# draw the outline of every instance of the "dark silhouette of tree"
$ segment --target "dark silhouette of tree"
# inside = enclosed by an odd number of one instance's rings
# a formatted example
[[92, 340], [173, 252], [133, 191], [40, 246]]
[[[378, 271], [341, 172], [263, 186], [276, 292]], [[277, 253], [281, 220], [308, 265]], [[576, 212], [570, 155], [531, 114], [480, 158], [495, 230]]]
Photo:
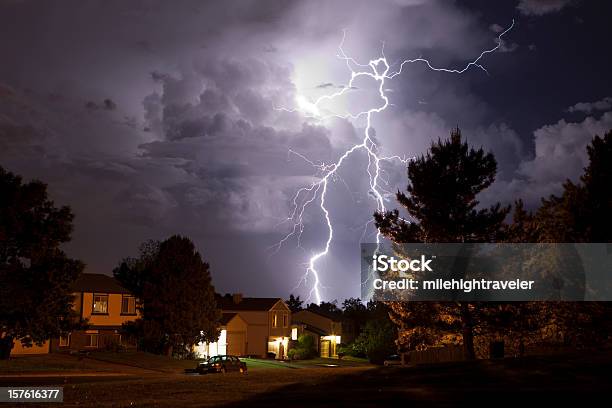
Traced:
[[612, 242], [612, 215], [610, 211], [612, 207], [612, 167], [612, 131], [608, 131], [603, 137], [595, 136], [587, 149], [589, 163], [580, 179], [581, 183], [574, 183], [569, 180], [564, 183], [562, 195], [558, 196], [552, 195], [547, 199], [542, 199], [542, 205], [538, 210], [535, 216], [539, 228], [540, 242]]
[[328, 302], [322, 301], [320, 304], [312, 303], [307, 306], [307, 310], [315, 312], [334, 318], [342, 318], [342, 311], [337, 305], [337, 300], [333, 300], [332, 302]]
[[368, 310], [365, 304], [358, 298], [349, 298], [344, 300], [342, 304], [343, 320], [351, 323], [343, 325], [352, 332], [351, 333], [345, 333], [351, 337], [348, 338], [356, 338], [362, 331], [368, 319]]
[[[511, 242], [537, 242], [556, 243], [579, 242], [612, 242], [612, 155], [612, 131], [608, 131], [603, 137], [595, 136], [587, 149], [589, 163], [577, 184], [567, 179], [560, 195], [552, 195], [542, 201], [542, 206], [533, 213], [525, 210], [522, 201], [515, 203], [513, 221], [508, 227], [507, 240]], [[610, 306], [606, 303], [590, 302], [537, 302], [524, 305], [532, 315], [537, 314], [537, 321], [541, 332], [545, 332], [546, 327], [553, 327], [558, 332], [563, 334], [563, 341], [570, 345], [582, 345], [596, 342], [607, 337], [611, 330], [609, 319]]]
[[286, 302], [287, 305], [293, 314], [294, 313], [303, 310], [302, 306], [304, 302], [300, 300], [300, 296], [295, 297], [292, 293], [289, 298]]
[[72, 285], [81, 273], [84, 266], [80, 261], [68, 258], [60, 248], [61, 244], [69, 242], [73, 228], [73, 215], [69, 207], [56, 207], [48, 197], [46, 184], [38, 181], [23, 183], [21, 177], [6, 171], [0, 167], [0, 359], [8, 359], [15, 340], [19, 340], [25, 345], [40, 344], [52, 337], [57, 337], [79, 325], [76, 314], [72, 311]]
[[[397, 200], [405, 209], [413, 222], [407, 222], [400, 215], [398, 210], [374, 214], [376, 226], [386, 236], [397, 243], [451, 243], [494, 242], [502, 238], [504, 233], [503, 222], [511, 207], [503, 208], [499, 203], [488, 208], [477, 209], [479, 202], [475, 197], [494, 182], [497, 166], [495, 159], [491, 153], [485, 153], [482, 148], [476, 150], [468, 147], [467, 142], [463, 141], [458, 128], [451, 132], [450, 138], [432, 143], [429, 152], [408, 164], [408, 176], [410, 183], [407, 188], [407, 194], [398, 191]], [[448, 319], [459, 319], [462, 326], [462, 336], [466, 359], [476, 358], [473, 344], [476, 308], [474, 304], [464, 302], [456, 304], [447, 304], [445, 308], [440, 308], [439, 312], [448, 314]], [[393, 312], [399, 317], [412, 313], [404, 309], [413, 305], [392, 304]]]
[[140, 299], [139, 306], [143, 317], [134, 324], [127, 328], [128, 332], [135, 332], [142, 336], [142, 345], [145, 350], [159, 353], [163, 352], [169, 355], [184, 353], [200, 342], [212, 342], [217, 340], [220, 333], [219, 326], [220, 314], [215, 297], [215, 292], [211, 282], [208, 264], [203, 262], [193, 243], [187, 238], [175, 235], [160, 243], [150, 241], [141, 246], [139, 259], [125, 259], [114, 271], [114, 275]]
[[121, 282], [123, 286], [127, 289], [139, 299], [142, 299], [144, 290], [145, 282], [150, 273], [150, 269], [157, 258], [159, 253], [160, 241], [154, 240], [147, 240], [139, 246], [139, 256], [136, 258], [127, 258], [122, 261], [119, 266], [113, 270], [114, 277]]

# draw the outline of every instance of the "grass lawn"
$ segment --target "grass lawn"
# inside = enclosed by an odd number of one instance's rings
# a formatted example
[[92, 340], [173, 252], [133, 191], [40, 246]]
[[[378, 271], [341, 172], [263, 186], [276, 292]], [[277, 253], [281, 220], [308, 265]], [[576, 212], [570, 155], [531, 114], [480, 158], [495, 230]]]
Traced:
[[365, 359], [350, 357], [344, 357], [341, 359], [326, 358], [322, 358], [318, 357], [313, 359], [307, 360], [300, 360], [292, 361], [292, 364], [298, 367], [304, 368], [305, 367], [374, 367]]
[[[612, 352], [591, 352], [574, 355], [563, 355], [492, 361], [463, 362], [411, 367], [325, 367], [305, 366], [301, 369], [283, 369], [284, 363], [265, 360], [247, 360], [252, 369], [246, 376], [238, 373], [198, 375], [154, 372], [117, 380], [108, 380], [100, 376], [93, 382], [68, 382], [64, 384], [65, 406], [106, 407], [196, 407], [203, 406], [252, 407], [284, 406], [290, 402], [291, 407], [340, 406], [362, 407], [373, 406], [445, 407], [452, 406], [486, 407], [509, 406], [576, 406], [592, 404], [609, 396], [609, 385], [612, 381]], [[35, 385], [45, 385], [45, 379]]]
[[[95, 351], [80, 360], [77, 356], [56, 353], [41, 355], [35, 355], [15, 357], [7, 361], [0, 361], [0, 374], [9, 374], [64, 371], [103, 372], [141, 369], [149, 372], [170, 373], [183, 373], [185, 369], [196, 368], [197, 360], [178, 360], [164, 356], [141, 352], [131, 351], [115, 353], [115, 352]], [[309, 368], [363, 367], [371, 367], [365, 360], [347, 358], [342, 359], [317, 358], [309, 360], [283, 361], [264, 359], [241, 358], [247, 365], [249, 371], [279, 369], [283, 370]]]
[[43, 355], [30, 355], [13, 357], [9, 360], [0, 360], [0, 374], [9, 374], [60, 371], [107, 371], [110, 369], [105, 365], [101, 365], [94, 361], [90, 361], [86, 359], [80, 360], [75, 356], [71, 356], [62, 354], [45, 354]]
[[[182, 375], [172, 375], [151, 377], [135, 380], [74, 384], [64, 386], [64, 406], [107, 407], [125, 406], [138, 407], [185, 407], [218, 406], [234, 403], [249, 407], [248, 401], [258, 396], [276, 392], [284, 387], [293, 387], [299, 385], [315, 386], [333, 377], [341, 371], [322, 368], [297, 370], [285, 369], [255, 369], [245, 376], [238, 373], [198, 375], [194, 376]], [[352, 374], [361, 368], [341, 368], [343, 374]]]
[[240, 359], [241, 361], [246, 362], [248, 370], [271, 369], [287, 369], [296, 368], [293, 364], [276, 360], [268, 359], [241, 358]]
[[249, 370], [254, 369], [290, 369], [313, 368], [319, 368], [323, 367], [327, 368], [342, 367], [373, 367], [366, 359], [352, 358], [346, 357], [342, 359], [322, 358], [317, 358], [306, 360], [298, 360], [284, 361], [263, 359], [241, 358], [241, 361], [246, 362]]
[[[119, 381], [106, 381], [102, 378], [96, 383], [69, 383], [64, 385], [65, 406], [106, 407], [189, 407], [212, 406], [237, 407], [263, 407], [291, 405], [291, 407], [345, 406], [358, 407], [382, 406], [438, 407], [461, 406], [478, 407], [533, 406], [573, 406], [590, 405], [609, 396], [609, 385], [612, 381], [612, 353], [586, 353], [575, 356], [532, 357], [524, 359], [465, 362], [412, 367], [350, 367], [286, 369], [254, 369], [246, 375], [235, 373], [194, 376], [158, 373]], [[263, 364], [261, 360], [248, 362]]]
[[197, 364], [197, 360], [178, 360], [165, 356], [142, 352], [135, 351], [115, 352], [96, 351], [90, 353], [89, 358], [101, 361], [145, 369], [166, 372], [182, 372], [187, 368], [195, 368]]

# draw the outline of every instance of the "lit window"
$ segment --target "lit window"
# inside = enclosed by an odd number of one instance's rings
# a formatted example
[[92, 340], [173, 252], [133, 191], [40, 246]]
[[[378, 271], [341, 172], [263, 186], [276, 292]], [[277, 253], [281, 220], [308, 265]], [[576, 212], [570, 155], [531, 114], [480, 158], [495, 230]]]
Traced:
[[298, 329], [294, 327], [291, 332], [291, 340], [297, 340], [298, 338]]
[[289, 315], [285, 314], [283, 316], [283, 327], [288, 327], [288, 316]]
[[108, 295], [104, 295], [94, 294], [93, 299], [93, 309], [92, 313], [97, 314], [107, 314], [108, 312]]
[[88, 334], [87, 337], [87, 342], [86, 347], [98, 347], [98, 339], [99, 335], [97, 334]]
[[275, 329], [278, 325], [277, 319], [277, 315], [278, 314], [274, 313], [273, 318], [273, 326]]
[[136, 314], [135, 303], [135, 298], [132, 296], [127, 295], [123, 295], [122, 300], [122, 305], [121, 314], [126, 315], [134, 315]]
[[70, 343], [70, 334], [66, 334], [68, 335], [60, 336], [59, 341], [59, 346], [62, 347], [69, 347]]

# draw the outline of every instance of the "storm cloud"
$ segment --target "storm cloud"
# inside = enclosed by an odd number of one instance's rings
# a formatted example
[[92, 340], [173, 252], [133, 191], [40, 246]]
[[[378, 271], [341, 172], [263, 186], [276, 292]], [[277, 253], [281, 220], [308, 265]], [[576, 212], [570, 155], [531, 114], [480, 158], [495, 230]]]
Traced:
[[[122, 257], [134, 255], [139, 242], [179, 233], [191, 237], [211, 266], [214, 283], [221, 292], [241, 291], [250, 295], [287, 296], [292, 291], [307, 297], [310, 283], [301, 281], [308, 256], [321, 247], [326, 229], [316, 205], [305, 214], [306, 226], [299, 249], [293, 240], [274, 255], [269, 249], [292, 228], [287, 221], [295, 192], [320, 176], [311, 163], [330, 163], [361, 138], [364, 122], [339, 119], [320, 121], [293, 111], [298, 95], [310, 100], [337, 90], [351, 78], [345, 63], [336, 54], [345, 29], [344, 49], [360, 63], [381, 56], [382, 48], [390, 63], [421, 56], [431, 59], [438, 66], [459, 67], [494, 45], [496, 35], [516, 17], [514, 8], [533, 17], [561, 10], [567, 2], [510, 2], [507, 14], [484, 12], [469, 4], [432, 1], [338, 2], [313, 1], [135, 2], [89, 0], [60, 2], [0, 1], [0, 54], [11, 62], [0, 64], [0, 165], [27, 178], [38, 178], [48, 183], [54, 201], [71, 206], [76, 214], [76, 230], [68, 253], [85, 261], [92, 272], [109, 273]], [[477, 69], [458, 75], [430, 71], [422, 64], [409, 65], [401, 75], [387, 84], [392, 106], [374, 119], [374, 129], [383, 154], [416, 156], [458, 124], [470, 143], [495, 152], [499, 166], [498, 182], [482, 202], [511, 201], [520, 194], [536, 204], [538, 195], [557, 191], [564, 178], [577, 176], [585, 162], [585, 147], [592, 135], [612, 126], [606, 95], [585, 94], [545, 112], [530, 129], [513, 108], [535, 91], [531, 82], [517, 87], [545, 42], [536, 41], [534, 31], [519, 22], [502, 49], [484, 60], [489, 74]], [[357, 154], [348, 161], [329, 190], [328, 205], [336, 227], [331, 253], [321, 264], [325, 299], [359, 295], [358, 243], [372, 238], [372, 227], [365, 228], [375, 208], [369, 194], [365, 156]], [[324, 108], [338, 113], [355, 112], [380, 101], [374, 81], [361, 81], [342, 98]], [[405, 167], [398, 163], [384, 163], [388, 207], [395, 207], [393, 193], [407, 184]], [[288, 153], [291, 149], [312, 162]], [[564, 118], [565, 114], [590, 116]]]

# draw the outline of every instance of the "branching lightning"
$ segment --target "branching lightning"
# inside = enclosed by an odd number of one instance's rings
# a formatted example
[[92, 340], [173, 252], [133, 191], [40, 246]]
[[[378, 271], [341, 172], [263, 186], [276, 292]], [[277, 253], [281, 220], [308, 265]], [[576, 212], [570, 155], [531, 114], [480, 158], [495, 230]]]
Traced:
[[[460, 69], [439, 68], [432, 65], [430, 61], [421, 57], [402, 61], [397, 70], [392, 72], [384, 53], [384, 43], [379, 58], [371, 60], [366, 64], [362, 64], [346, 54], [343, 47], [346, 34], [344, 30], [337, 57], [344, 60], [351, 76], [347, 84], [335, 93], [324, 95], [312, 102], [301, 96], [296, 99], [297, 109], [278, 108], [283, 111], [300, 112], [307, 117], [323, 120], [333, 117], [347, 119], [365, 118], [365, 127], [361, 143], [354, 145], [347, 150], [334, 162], [330, 164], [314, 162], [298, 152], [289, 149], [288, 155], [293, 155], [305, 161], [315, 169], [318, 179], [307, 186], [298, 189], [293, 197], [291, 211], [285, 221], [293, 224], [290, 230], [272, 249], [276, 252], [293, 237], [297, 237], [297, 242], [299, 247], [304, 229], [304, 213], [311, 204], [317, 203], [322, 213], [327, 229], [327, 236], [323, 248], [311, 256], [307, 265], [305, 274], [300, 282], [305, 281], [310, 275], [315, 279], [307, 301], [314, 297], [317, 303], [321, 302], [321, 283], [316, 263], [329, 253], [334, 234], [334, 230], [326, 202], [329, 182], [339, 179], [338, 171], [346, 160], [356, 151], [362, 151], [367, 154], [368, 162], [366, 170], [369, 177], [370, 195], [375, 201], [377, 211], [385, 211], [384, 196], [385, 191], [379, 184], [381, 177], [380, 162], [385, 161], [398, 160], [406, 164], [410, 159], [398, 156], [380, 156], [378, 147], [372, 136], [372, 115], [382, 112], [390, 105], [385, 86], [387, 81], [401, 74], [406, 64], [423, 63], [432, 71], [461, 74], [474, 67], [489, 73], [480, 62], [485, 56], [498, 50], [503, 45], [503, 38], [514, 26], [514, 19], [512, 24], [497, 36], [495, 46], [482, 52], [473, 60]], [[321, 104], [339, 97], [354, 88], [354, 81], [361, 77], [371, 78], [379, 84], [377, 88], [381, 103], [377, 106], [357, 113], [335, 114], [322, 114]], [[380, 243], [381, 233], [376, 230], [376, 242]], [[368, 221], [364, 229], [372, 222]]]

